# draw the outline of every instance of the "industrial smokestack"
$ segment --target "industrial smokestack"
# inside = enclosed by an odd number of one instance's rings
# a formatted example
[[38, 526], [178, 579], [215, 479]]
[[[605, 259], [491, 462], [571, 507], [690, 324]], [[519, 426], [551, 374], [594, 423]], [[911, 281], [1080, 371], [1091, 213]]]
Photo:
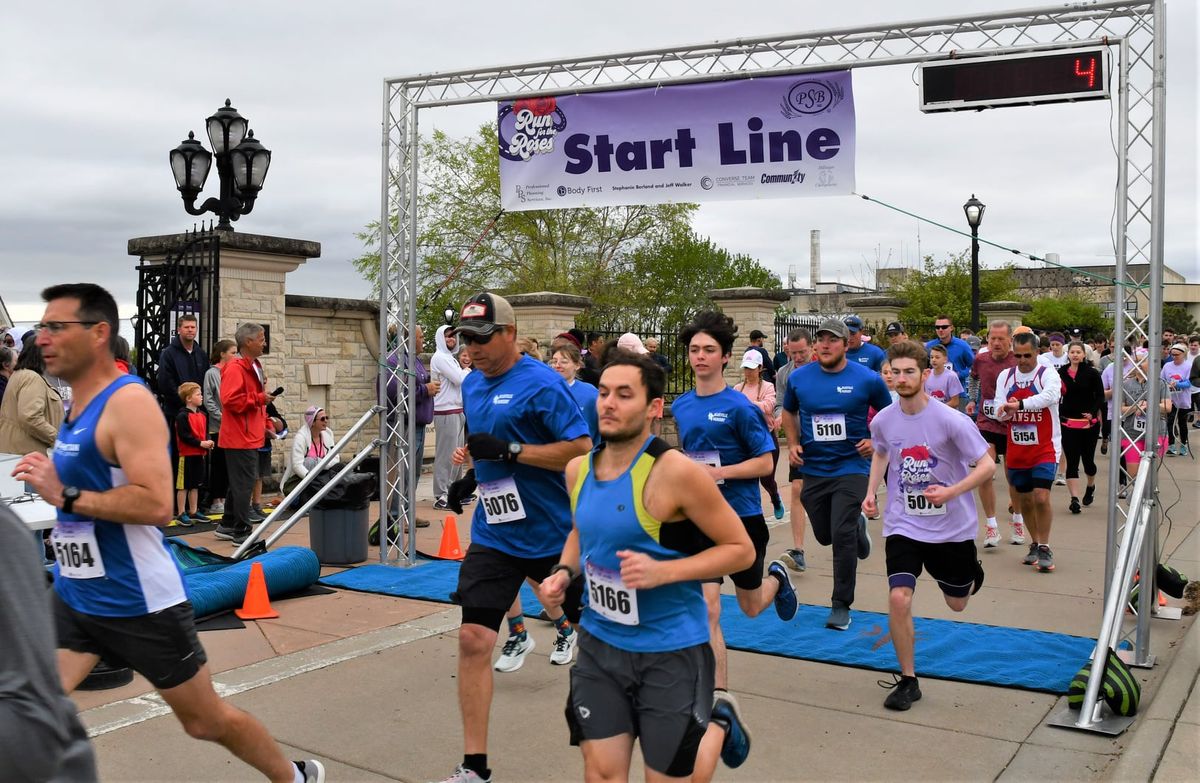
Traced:
[[810, 287], [815, 289], [820, 281], [820, 230], [810, 230]]

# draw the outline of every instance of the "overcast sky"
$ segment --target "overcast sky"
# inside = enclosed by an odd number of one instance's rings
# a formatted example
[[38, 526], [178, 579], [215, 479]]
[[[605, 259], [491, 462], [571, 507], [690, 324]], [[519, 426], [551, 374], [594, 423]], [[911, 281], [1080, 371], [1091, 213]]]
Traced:
[[[251, 2], [72, 1], [8, 5], [0, 29], [0, 105], [5, 106], [0, 161], [5, 174], [0, 196], [0, 293], [15, 320], [35, 320], [42, 314], [38, 291], [50, 283], [88, 279], [109, 286], [130, 316], [137, 291], [136, 260], [125, 253], [129, 237], [179, 232], [191, 226], [168, 170], [168, 153], [192, 130], [205, 141], [203, 120], [228, 97], [275, 156], [256, 210], [235, 225], [241, 231], [320, 241], [324, 253], [289, 277], [289, 293], [361, 297], [370, 289], [347, 261], [362, 250], [353, 233], [379, 214], [380, 107], [384, 77], [746, 37], [1030, 7], [1029, 0], [925, 0], [902, 4], [874, 0], [846, 3], [608, 0], [604, 3], [354, 2], [263, 1]], [[1116, 160], [1112, 146], [1114, 101], [931, 115], [919, 113], [912, 66], [856, 70], [857, 191], [965, 229], [961, 205], [973, 192], [988, 206], [980, 236], [1034, 253], [1059, 252], [1064, 263], [1110, 263]], [[790, 264], [797, 266], [799, 285], [808, 284], [808, 231], [823, 230], [823, 279], [865, 283], [874, 264], [916, 263], [918, 222], [851, 196], [705, 204], [695, 226], [731, 251], [751, 254], [786, 280]], [[1196, 9], [1192, 0], [1169, 1], [1166, 264], [1200, 282], [1197, 251]], [[420, 126], [464, 135], [496, 113], [492, 103], [424, 112]], [[926, 224], [920, 228], [920, 252], [937, 256], [963, 249], [969, 241]], [[1009, 254], [984, 247], [984, 265], [1004, 263]], [[216, 192], [215, 170], [202, 199]]]

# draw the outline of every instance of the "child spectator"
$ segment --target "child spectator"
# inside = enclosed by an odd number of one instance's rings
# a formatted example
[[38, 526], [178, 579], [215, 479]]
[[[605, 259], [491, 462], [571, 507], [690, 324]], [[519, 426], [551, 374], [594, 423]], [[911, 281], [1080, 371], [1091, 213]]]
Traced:
[[940, 344], [935, 344], [929, 350], [929, 356], [931, 371], [924, 385], [924, 391], [932, 398], [957, 409], [959, 405], [960, 396], [963, 392], [962, 386], [956, 372], [947, 370], [948, 356], [947, 348]]
[[199, 487], [204, 483], [205, 471], [205, 456], [214, 446], [213, 440], [207, 438], [207, 416], [203, 408], [203, 397], [200, 385], [194, 382], [185, 382], [178, 387], [178, 394], [184, 406], [176, 416], [175, 423], [178, 457], [178, 467], [176, 481], [178, 517], [173, 521], [188, 528], [197, 522], [208, 522], [207, 518], [200, 516], [197, 511]]

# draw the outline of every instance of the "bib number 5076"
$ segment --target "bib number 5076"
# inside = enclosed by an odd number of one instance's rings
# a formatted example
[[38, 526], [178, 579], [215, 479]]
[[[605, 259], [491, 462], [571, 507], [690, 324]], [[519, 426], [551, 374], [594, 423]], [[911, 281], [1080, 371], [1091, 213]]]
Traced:
[[512, 493], [505, 493], [488, 497], [484, 497], [485, 510], [489, 516], [498, 516], [504, 514], [509, 514], [518, 511], [519, 507], [516, 496]]

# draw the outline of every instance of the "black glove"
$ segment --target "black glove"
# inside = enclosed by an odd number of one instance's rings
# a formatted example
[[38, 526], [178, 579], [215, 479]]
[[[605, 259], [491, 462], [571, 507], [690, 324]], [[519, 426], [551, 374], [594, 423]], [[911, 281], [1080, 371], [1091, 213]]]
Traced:
[[470, 469], [462, 478], [450, 484], [447, 494], [447, 505], [456, 514], [463, 513], [462, 501], [475, 492], [477, 485], [474, 469]]
[[509, 448], [509, 442], [486, 433], [473, 433], [467, 436], [467, 449], [473, 459], [478, 460], [507, 461], [511, 459]]

